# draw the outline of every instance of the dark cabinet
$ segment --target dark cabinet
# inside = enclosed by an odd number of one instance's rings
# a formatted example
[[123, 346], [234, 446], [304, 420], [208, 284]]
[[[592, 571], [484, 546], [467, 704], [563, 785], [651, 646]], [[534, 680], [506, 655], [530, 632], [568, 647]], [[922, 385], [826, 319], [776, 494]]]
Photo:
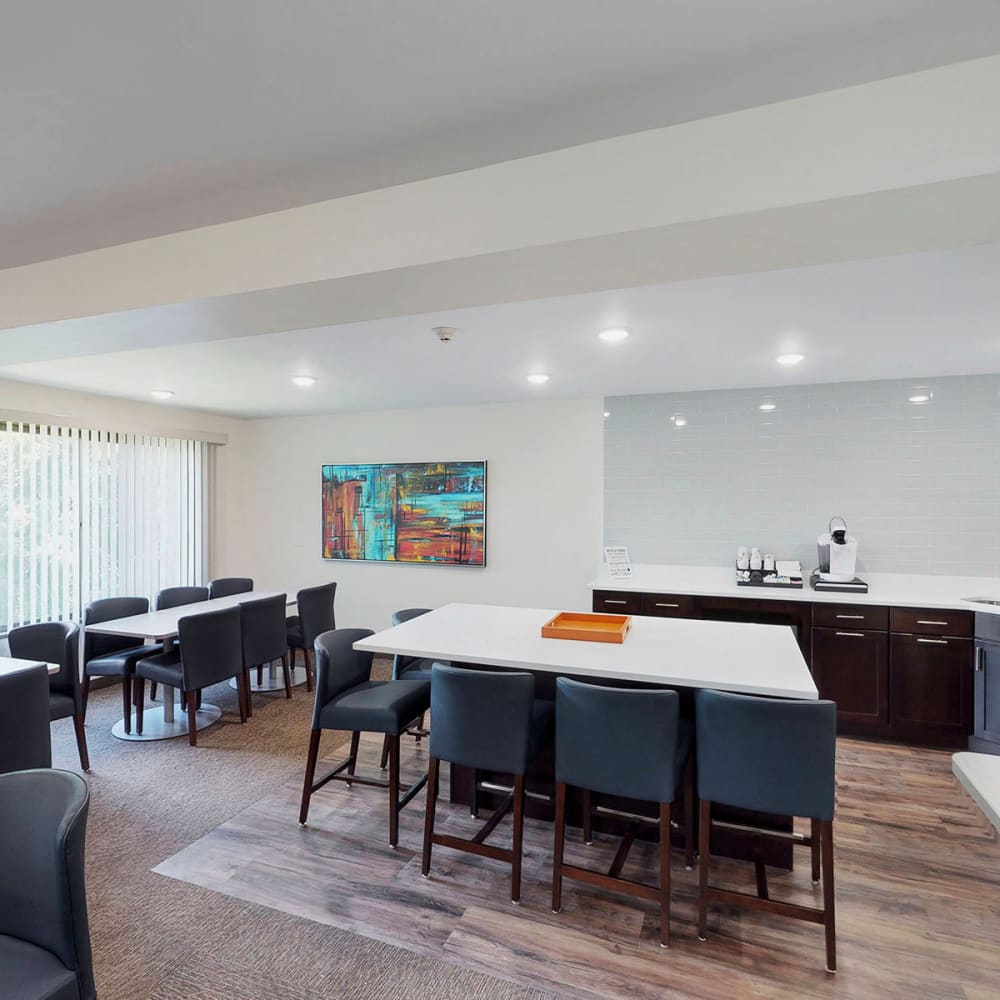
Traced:
[[885, 632], [813, 627], [812, 633], [812, 671], [821, 698], [833, 700], [837, 703], [838, 730], [843, 732], [886, 736], [889, 724], [889, 660], [888, 637]]
[[695, 618], [699, 617], [695, 598], [687, 595], [657, 594], [644, 594], [642, 598], [642, 614], [647, 616], [666, 617]]
[[975, 646], [974, 695], [975, 712], [974, 721], [974, 740], [970, 742], [970, 749], [996, 753], [1000, 753], [1000, 643], [980, 640]]
[[642, 614], [642, 605], [643, 595], [637, 592], [619, 591], [604, 591], [594, 590], [593, 595], [593, 611], [602, 613], [625, 614]]
[[964, 745], [972, 729], [973, 717], [973, 671], [971, 667], [972, 640], [948, 637], [906, 634], [892, 634], [890, 642], [890, 711], [894, 734], [903, 739], [916, 739], [955, 745]]

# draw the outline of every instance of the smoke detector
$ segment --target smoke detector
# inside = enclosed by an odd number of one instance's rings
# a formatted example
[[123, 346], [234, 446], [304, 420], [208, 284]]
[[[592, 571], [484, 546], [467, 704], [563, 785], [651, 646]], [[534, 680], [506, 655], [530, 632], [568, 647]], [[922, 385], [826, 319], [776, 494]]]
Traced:
[[433, 331], [439, 341], [443, 343], [449, 343], [457, 337], [460, 331], [457, 328], [449, 326], [435, 326]]

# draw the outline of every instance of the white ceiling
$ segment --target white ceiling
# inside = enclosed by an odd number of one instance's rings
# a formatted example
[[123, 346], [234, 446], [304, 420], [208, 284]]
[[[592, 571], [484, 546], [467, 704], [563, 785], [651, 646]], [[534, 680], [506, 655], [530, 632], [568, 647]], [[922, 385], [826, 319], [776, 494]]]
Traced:
[[[248, 416], [383, 409], [543, 398], [758, 386], [879, 378], [936, 376], [1000, 371], [1000, 244], [699, 280], [287, 332], [0, 367], [0, 376], [148, 401], [152, 388], [170, 388], [177, 393], [171, 404]], [[608, 325], [625, 325], [632, 335], [615, 347], [599, 341], [597, 331]], [[430, 331], [437, 324], [457, 325], [463, 332], [454, 343], [441, 345]], [[807, 359], [793, 370], [774, 364], [776, 354], [799, 350]], [[292, 386], [288, 378], [298, 372], [317, 375], [319, 383], [306, 391]], [[532, 370], [549, 372], [552, 381], [542, 387], [529, 386], [524, 377]]]
[[1000, 5], [993, 0], [610, 0], [422, 0], [408, 4], [394, 0], [178, 0], [159, 4], [120, 0], [8, 0], [0, 6], [0, 115], [4, 149], [0, 164], [0, 268], [171, 232], [681, 121], [968, 59], [1000, 50]]

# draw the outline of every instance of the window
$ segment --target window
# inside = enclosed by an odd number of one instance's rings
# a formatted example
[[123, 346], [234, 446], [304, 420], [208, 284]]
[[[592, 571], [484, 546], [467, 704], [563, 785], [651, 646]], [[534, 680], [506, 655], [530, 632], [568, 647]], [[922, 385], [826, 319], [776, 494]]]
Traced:
[[68, 428], [34, 423], [0, 422], [0, 635], [19, 624], [49, 620], [82, 618], [82, 608], [92, 600], [110, 596], [153, 596], [161, 587], [202, 583], [206, 573], [206, 531], [212, 446], [204, 442], [149, 435]]

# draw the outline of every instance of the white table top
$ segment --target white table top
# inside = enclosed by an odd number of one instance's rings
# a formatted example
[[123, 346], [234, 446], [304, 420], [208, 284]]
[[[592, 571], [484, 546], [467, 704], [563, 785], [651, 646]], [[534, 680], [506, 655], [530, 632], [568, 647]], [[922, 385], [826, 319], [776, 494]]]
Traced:
[[557, 612], [553, 610], [466, 604], [450, 604], [355, 643], [355, 649], [375, 652], [596, 677], [793, 698], [818, 699], [817, 690], [790, 627], [633, 616], [631, 631], [622, 644], [541, 638], [541, 626]]
[[967, 598], [982, 597], [1000, 599], [1000, 579], [984, 577], [948, 576], [921, 574], [858, 573], [869, 585], [868, 593], [814, 591], [806, 580], [802, 589], [737, 586], [734, 567], [636, 564], [629, 579], [611, 579], [606, 570], [589, 584], [590, 588], [634, 592], [652, 592], [757, 599], [934, 608], [976, 611], [986, 613], [1000, 613], [1000, 607], [975, 603]]
[[952, 770], [957, 779], [975, 801], [995, 828], [1000, 832], [1000, 756], [970, 752], [960, 752], [952, 756]]
[[[251, 601], [277, 596], [280, 591], [252, 591], [225, 597], [183, 605], [168, 609], [87, 625], [86, 630], [93, 633], [159, 640], [177, 637], [178, 623], [181, 618], [194, 614], [206, 613], [236, 606]], [[289, 594], [287, 605], [295, 604], [295, 594]]]
[[60, 673], [60, 667], [56, 664], [32, 660], [7, 657], [0, 657], [0, 676], [2, 676], [41, 665], [46, 666], [50, 675]]

